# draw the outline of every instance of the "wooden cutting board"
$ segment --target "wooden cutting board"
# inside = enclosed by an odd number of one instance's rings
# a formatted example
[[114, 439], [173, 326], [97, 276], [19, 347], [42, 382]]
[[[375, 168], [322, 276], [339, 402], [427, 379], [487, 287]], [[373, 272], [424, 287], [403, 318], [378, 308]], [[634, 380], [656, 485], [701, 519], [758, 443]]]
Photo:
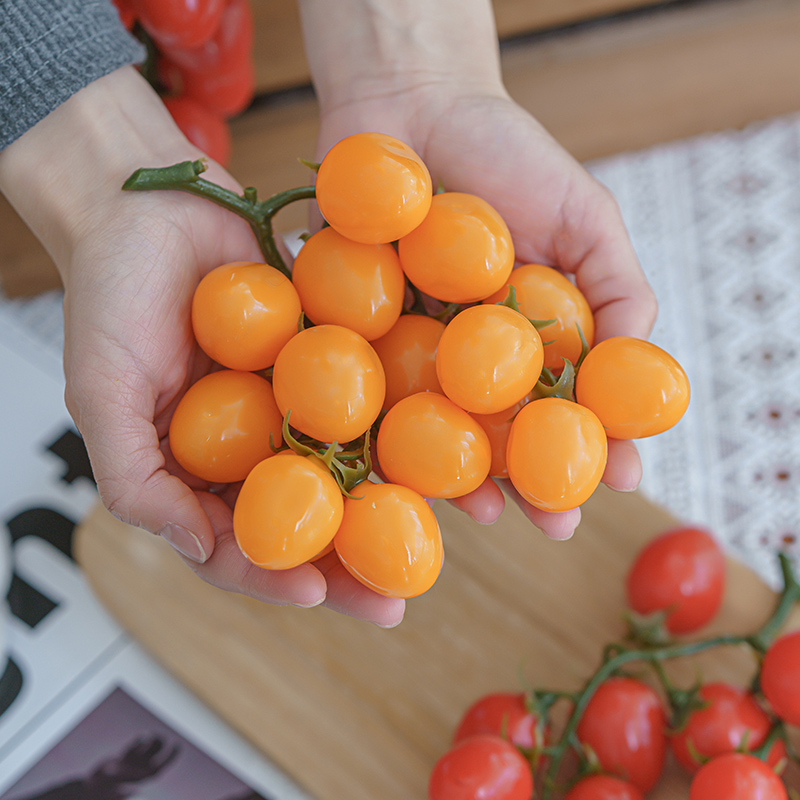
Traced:
[[[565, 543], [546, 540], [511, 503], [495, 526], [480, 527], [442, 501], [437, 505], [447, 556], [441, 577], [431, 591], [409, 602], [404, 623], [387, 631], [320, 609], [275, 608], [210, 587], [197, 579], [162, 541], [116, 521], [99, 504], [77, 531], [76, 553], [93, 588], [110, 611], [161, 663], [319, 800], [424, 800], [430, 768], [446, 748], [461, 712], [484, 692], [518, 689], [520, 676], [537, 688], [576, 689], [598, 664], [602, 645], [623, 635], [623, 579], [636, 550], [651, 536], [677, 523], [675, 519], [637, 494], [620, 495], [601, 488], [584, 508], [583, 520], [574, 537]], [[775, 596], [744, 564], [731, 562], [724, 609], [709, 631], [748, 632], [758, 627], [772, 609]], [[730, 648], [707, 655], [700, 662], [706, 678], [748, 681], [753, 671], [750, 653]], [[684, 800], [689, 781], [671, 764], [651, 797], [657, 800]], [[696, 660], [675, 667], [688, 684], [696, 677]]]

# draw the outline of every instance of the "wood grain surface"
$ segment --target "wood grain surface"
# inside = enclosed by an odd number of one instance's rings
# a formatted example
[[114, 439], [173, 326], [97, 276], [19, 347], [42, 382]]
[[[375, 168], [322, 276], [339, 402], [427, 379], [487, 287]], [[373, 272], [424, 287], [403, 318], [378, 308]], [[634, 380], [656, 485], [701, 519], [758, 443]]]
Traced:
[[[584, 508], [583, 521], [570, 542], [549, 542], [510, 505], [495, 526], [480, 527], [443, 502], [436, 506], [447, 548], [444, 569], [432, 591], [408, 602], [406, 618], [397, 629], [385, 630], [320, 609], [276, 608], [214, 589], [198, 580], [161, 540], [117, 522], [99, 505], [78, 529], [76, 553], [97, 595], [113, 615], [169, 670], [319, 800], [424, 800], [429, 770], [446, 748], [461, 712], [484, 692], [518, 689], [520, 677], [537, 688], [577, 689], [598, 664], [602, 645], [623, 635], [623, 578], [636, 550], [651, 536], [677, 523], [675, 519], [637, 494], [619, 495], [601, 488]], [[743, 564], [730, 562], [727, 594], [721, 614], [707, 632], [748, 632], [757, 628], [773, 608], [774, 594]], [[697, 677], [698, 664], [706, 678], [749, 681], [755, 665], [749, 652], [730, 648], [673, 664], [673, 675], [688, 684]], [[671, 763], [651, 798], [681, 800], [687, 796], [688, 779]]]

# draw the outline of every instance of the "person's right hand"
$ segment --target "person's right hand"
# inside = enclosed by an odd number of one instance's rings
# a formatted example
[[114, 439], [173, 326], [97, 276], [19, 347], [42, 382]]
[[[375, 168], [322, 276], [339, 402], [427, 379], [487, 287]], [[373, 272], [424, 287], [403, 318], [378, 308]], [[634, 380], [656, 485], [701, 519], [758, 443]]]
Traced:
[[[122, 192], [121, 185], [139, 167], [162, 166], [203, 157], [178, 131], [159, 98], [132, 68], [124, 68], [93, 83], [67, 101], [0, 154], [0, 187], [51, 253], [64, 281], [66, 402], [86, 445], [102, 501], [117, 518], [166, 538], [201, 578], [223, 589], [239, 592], [269, 603], [313, 606], [322, 603], [340, 612], [390, 628], [402, 619], [405, 602], [376, 595], [349, 575], [334, 556], [284, 571], [270, 571], [253, 566], [237, 547], [232, 531], [232, 506], [239, 486], [212, 487], [182, 471], [171, 456], [167, 436], [172, 413], [186, 389], [214, 367], [193, 340], [190, 317], [192, 294], [202, 276], [215, 267], [232, 261], [263, 260], [247, 223], [206, 200], [175, 192]], [[241, 193], [235, 179], [213, 162], [203, 177]]]

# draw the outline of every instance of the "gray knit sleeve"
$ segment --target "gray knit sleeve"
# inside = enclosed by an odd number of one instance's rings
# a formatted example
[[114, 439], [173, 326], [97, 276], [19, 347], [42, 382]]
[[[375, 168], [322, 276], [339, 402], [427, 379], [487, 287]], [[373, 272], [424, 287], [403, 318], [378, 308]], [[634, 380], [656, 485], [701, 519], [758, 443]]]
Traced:
[[144, 60], [145, 49], [123, 26], [111, 0], [0, 0], [0, 150], [11, 143], [81, 88], [122, 66]]

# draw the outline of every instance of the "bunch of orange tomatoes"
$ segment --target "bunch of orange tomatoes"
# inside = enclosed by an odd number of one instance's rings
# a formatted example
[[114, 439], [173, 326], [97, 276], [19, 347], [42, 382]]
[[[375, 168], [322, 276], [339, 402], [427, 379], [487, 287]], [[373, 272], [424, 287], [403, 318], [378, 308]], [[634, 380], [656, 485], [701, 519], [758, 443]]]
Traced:
[[[204, 277], [193, 296], [192, 323], [197, 344], [222, 368], [192, 385], [176, 409], [169, 434], [174, 458], [190, 473], [215, 484], [244, 481], [232, 516], [238, 546], [253, 563], [268, 569], [289, 569], [334, 549], [346, 568], [361, 582], [383, 595], [412, 598], [433, 586], [444, 558], [439, 527], [427, 499], [463, 497], [491, 478], [507, 479], [534, 507], [555, 513], [580, 506], [597, 488], [606, 465], [608, 437], [628, 439], [658, 434], [678, 422], [689, 403], [689, 383], [679, 364], [663, 350], [643, 340], [618, 336], [593, 345], [594, 323], [588, 303], [574, 283], [553, 267], [535, 264], [516, 266], [512, 235], [498, 212], [479, 196], [434, 189], [430, 173], [418, 154], [398, 140], [381, 133], [358, 133], [337, 143], [317, 167], [314, 195], [326, 225], [303, 243], [290, 272], [262, 263], [226, 263]], [[231, 207], [246, 216], [249, 201], [237, 196]], [[197, 193], [199, 185], [190, 171], [187, 186]], [[381, 480], [372, 469], [373, 446]], [[140, 175], [134, 188], [149, 188]]]
[[253, 19], [249, 0], [113, 0], [124, 24], [148, 46], [148, 58], [140, 70], [159, 93], [175, 122], [189, 140], [224, 167], [230, 159], [231, 137], [227, 120], [248, 107], [254, 97], [255, 81], [253, 58]]

